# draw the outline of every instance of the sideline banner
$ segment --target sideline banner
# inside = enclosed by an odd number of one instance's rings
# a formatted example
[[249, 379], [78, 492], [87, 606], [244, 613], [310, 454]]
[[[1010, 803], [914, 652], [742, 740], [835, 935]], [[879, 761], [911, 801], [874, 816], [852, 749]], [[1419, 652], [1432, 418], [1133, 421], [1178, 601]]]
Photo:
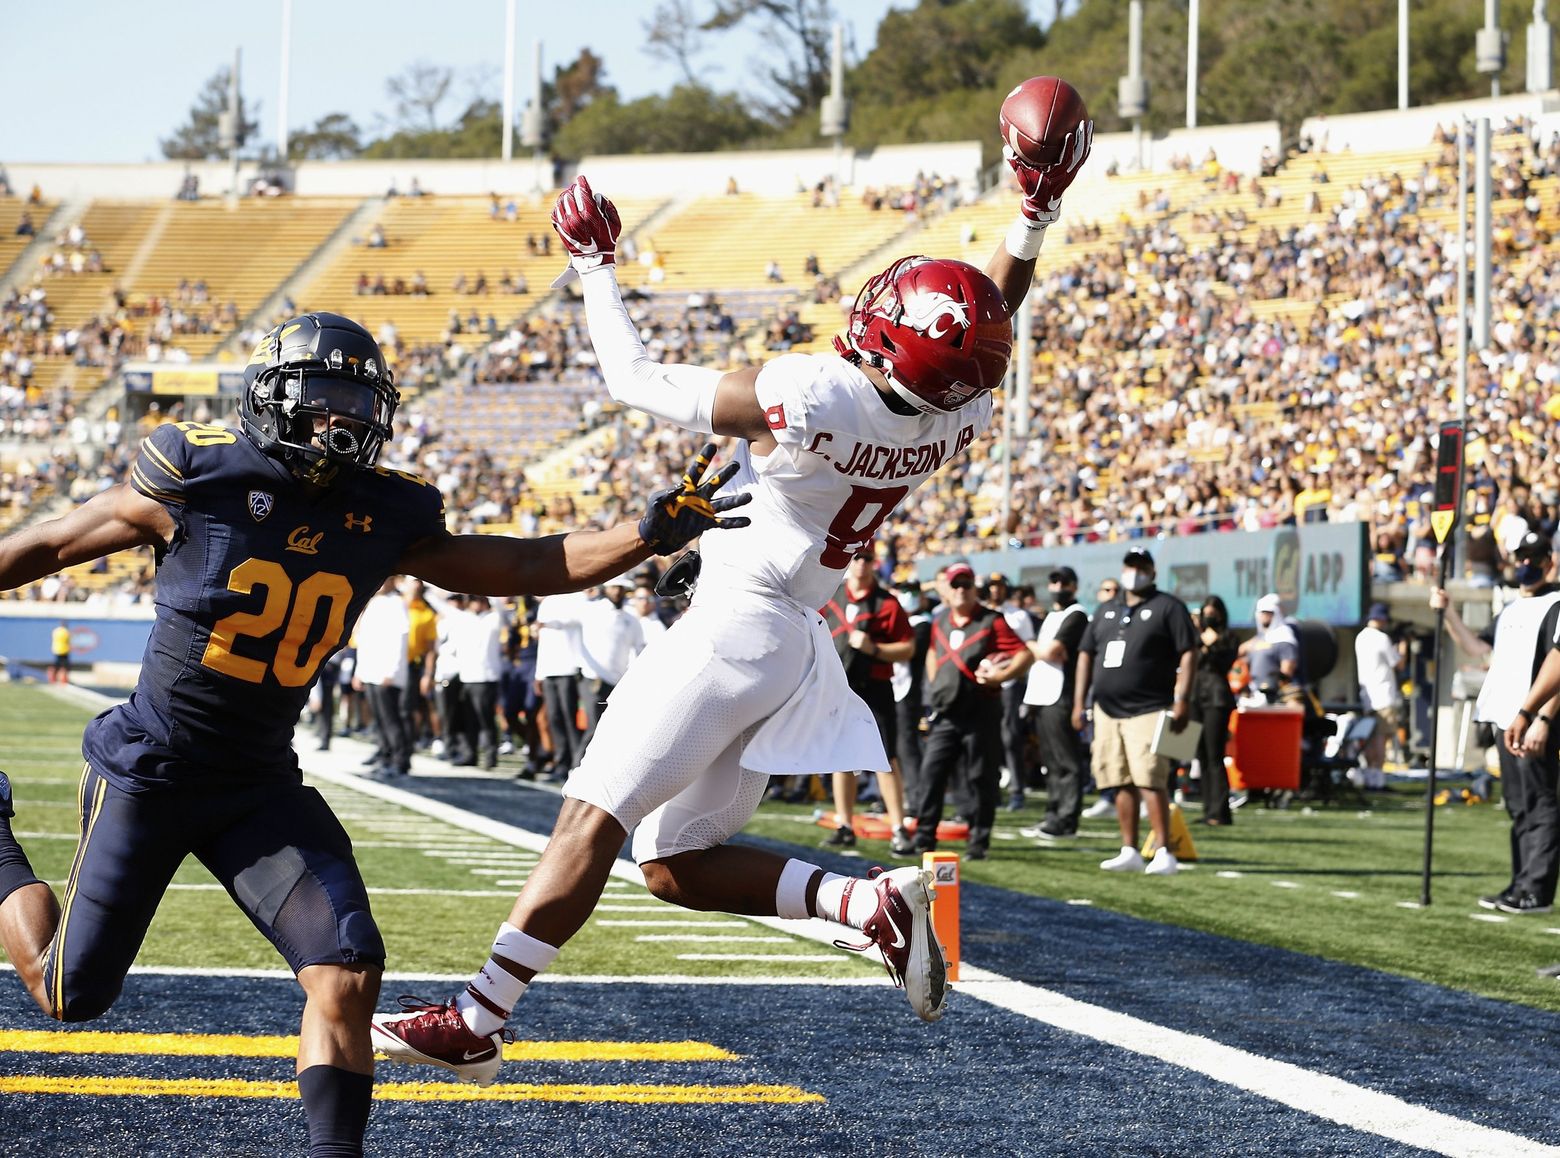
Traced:
[[1307, 523], [1264, 531], [1209, 533], [1162, 539], [1134, 539], [928, 558], [916, 563], [916, 573], [923, 582], [933, 579], [940, 568], [956, 558], [966, 558], [982, 579], [991, 572], [1002, 572], [1014, 584], [1033, 584], [1043, 602], [1049, 571], [1065, 564], [1078, 572], [1080, 601], [1091, 607], [1099, 581], [1119, 575], [1124, 554], [1133, 547], [1147, 549], [1154, 558], [1159, 587], [1180, 597], [1195, 611], [1201, 600], [1214, 593], [1228, 605], [1232, 627], [1254, 627], [1255, 601], [1268, 592], [1278, 592], [1286, 617], [1322, 621], [1334, 626], [1358, 626], [1369, 600], [1370, 575], [1366, 523]]

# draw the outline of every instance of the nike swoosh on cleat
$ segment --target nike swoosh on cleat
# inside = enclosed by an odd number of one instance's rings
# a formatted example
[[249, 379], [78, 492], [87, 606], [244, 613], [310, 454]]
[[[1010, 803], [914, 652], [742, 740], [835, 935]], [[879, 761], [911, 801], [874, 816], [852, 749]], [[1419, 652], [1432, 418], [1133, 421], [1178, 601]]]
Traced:
[[486, 1050], [473, 1051], [465, 1051], [462, 1056], [463, 1061], [468, 1062], [489, 1056], [490, 1051]]
[[904, 933], [897, 925], [891, 923], [894, 933], [895, 941], [892, 947], [895, 949], [901, 949], [905, 947], [906, 943], [906, 938]]

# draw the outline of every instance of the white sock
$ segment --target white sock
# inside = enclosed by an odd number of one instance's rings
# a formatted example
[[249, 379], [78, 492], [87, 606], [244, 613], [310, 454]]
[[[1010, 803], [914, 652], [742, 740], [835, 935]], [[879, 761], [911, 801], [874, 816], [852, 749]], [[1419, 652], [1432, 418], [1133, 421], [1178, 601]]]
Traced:
[[787, 861], [777, 882], [776, 897], [776, 915], [786, 919], [808, 919], [814, 915], [807, 905], [807, 893], [808, 885], [814, 875], [823, 872], [819, 866], [792, 858]]
[[877, 906], [877, 892], [871, 881], [826, 872], [817, 894], [816, 915], [858, 929], [873, 915]]
[[502, 1028], [528, 985], [502, 964], [500, 959], [539, 973], [551, 965], [559, 950], [532, 937], [507, 922], [501, 926], [488, 960], [455, 1000], [457, 1010], [473, 1033], [483, 1036], [491, 1035]]

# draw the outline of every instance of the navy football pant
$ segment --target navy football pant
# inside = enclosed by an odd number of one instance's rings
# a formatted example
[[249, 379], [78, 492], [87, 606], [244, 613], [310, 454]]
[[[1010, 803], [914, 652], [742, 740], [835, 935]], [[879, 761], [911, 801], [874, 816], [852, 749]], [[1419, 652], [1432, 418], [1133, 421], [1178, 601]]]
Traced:
[[225, 888], [259, 931], [273, 943], [295, 972], [309, 965], [351, 963], [383, 965], [385, 952], [345, 830], [315, 789], [286, 781], [125, 793], [87, 766], [80, 786], [81, 834], [61, 906], [61, 921], [44, 962], [53, 1015], [64, 1022], [100, 1017], [115, 1000], [162, 897], [182, 860], [193, 854]]

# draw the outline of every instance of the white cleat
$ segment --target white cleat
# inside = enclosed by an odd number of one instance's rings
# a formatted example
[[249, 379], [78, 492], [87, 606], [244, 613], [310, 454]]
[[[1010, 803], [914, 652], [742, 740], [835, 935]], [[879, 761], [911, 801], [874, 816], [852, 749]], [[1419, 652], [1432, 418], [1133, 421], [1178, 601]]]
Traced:
[[907, 866], [880, 874], [874, 883], [878, 898], [877, 908], [861, 929], [869, 941], [859, 946], [836, 941], [837, 946], [858, 951], [876, 945], [895, 984], [903, 988], [917, 1016], [930, 1023], [941, 1018], [946, 1010], [948, 989], [946, 960], [932, 928], [930, 904], [935, 895], [930, 871]]

